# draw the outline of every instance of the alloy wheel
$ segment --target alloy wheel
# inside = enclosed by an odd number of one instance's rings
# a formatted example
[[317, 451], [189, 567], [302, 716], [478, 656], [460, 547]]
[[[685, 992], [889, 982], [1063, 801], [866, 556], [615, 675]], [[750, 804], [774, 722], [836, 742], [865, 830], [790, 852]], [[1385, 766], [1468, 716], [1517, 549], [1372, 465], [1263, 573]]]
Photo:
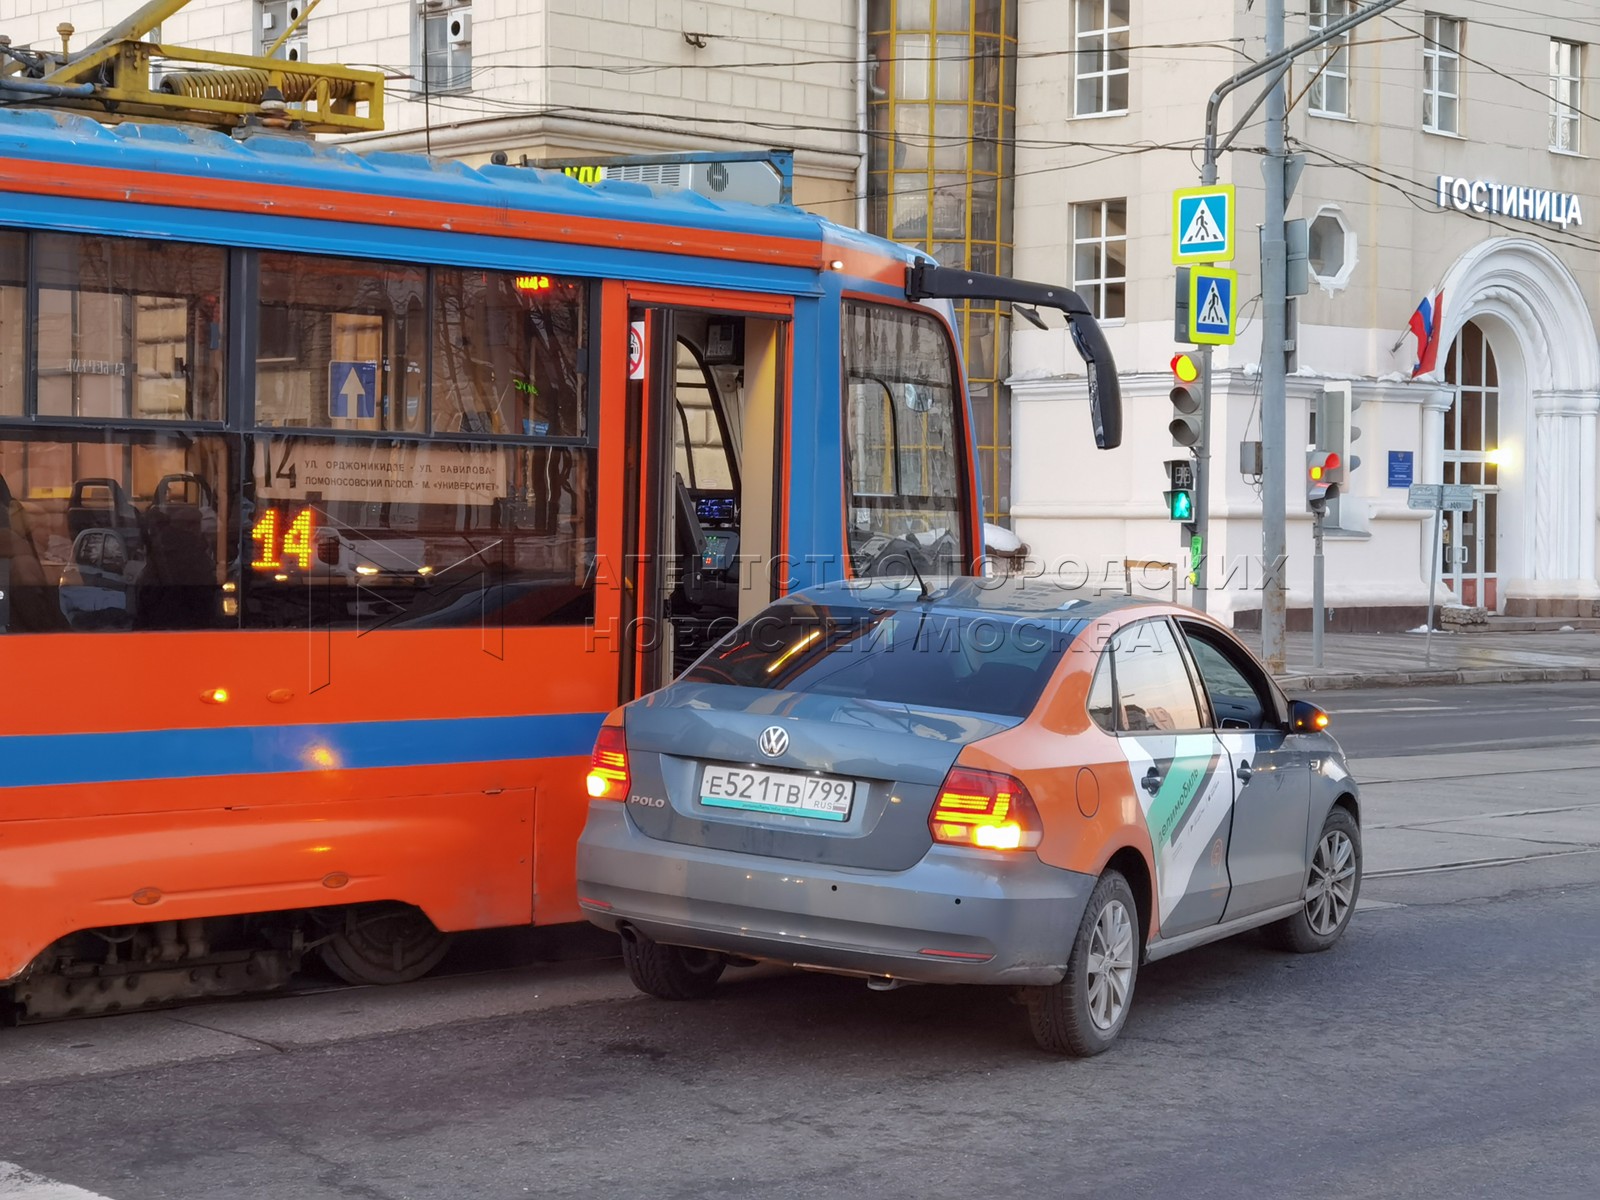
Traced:
[[1343, 830], [1334, 829], [1327, 832], [1318, 845], [1312, 861], [1310, 878], [1305, 899], [1307, 918], [1312, 929], [1318, 936], [1327, 936], [1335, 932], [1346, 919], [1353, 900], [1357, 867], [1353, 842]]
[[1114, 1029], [1128, 1002], [1134, 965], [1134, 936], [1132, 919], [1125, 905], [1119, 900], [1111, 900], [1101, 911], [1092, 932], [1089, 945], [1087, 984], [1089, 1014], [1096, 1027], [1103, 1031]]

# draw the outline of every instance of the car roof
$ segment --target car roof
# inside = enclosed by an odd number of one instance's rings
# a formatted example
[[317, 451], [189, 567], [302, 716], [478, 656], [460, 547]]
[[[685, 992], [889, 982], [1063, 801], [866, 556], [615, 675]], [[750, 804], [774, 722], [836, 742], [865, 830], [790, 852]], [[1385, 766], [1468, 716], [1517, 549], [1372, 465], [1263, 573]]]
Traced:
[[968, 577], [930, 579], [931, 597], [923, 602], [918, 581], [913, 576], [840, 581], [807, 588], [791, 594], [778, 603], [863, 606], [912, 609], [924, 605], [934, 611], [1079, 623], [1127, 610], [1156, 607], [1179, 613], [1185, 610], [1160, 601], [1120, 594], [1094, 596], [1088, 588], [1068, 587], [1058, 580], [1016, 577], [986, 578]]

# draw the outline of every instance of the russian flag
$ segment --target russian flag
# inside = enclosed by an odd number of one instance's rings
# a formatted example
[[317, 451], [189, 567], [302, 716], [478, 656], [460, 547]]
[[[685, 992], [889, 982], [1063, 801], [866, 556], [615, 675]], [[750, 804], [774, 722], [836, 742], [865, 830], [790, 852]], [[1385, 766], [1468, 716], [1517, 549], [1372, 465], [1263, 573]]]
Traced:
[[1409, 328], [1416, 340], [1416, 361], [1411, 374], [1412, 378], [1432, 372], [1436, 365], [1442, 320], [1442, 295], [1442, 290], [1433, 298], [1424, 297], [1410, 319]]

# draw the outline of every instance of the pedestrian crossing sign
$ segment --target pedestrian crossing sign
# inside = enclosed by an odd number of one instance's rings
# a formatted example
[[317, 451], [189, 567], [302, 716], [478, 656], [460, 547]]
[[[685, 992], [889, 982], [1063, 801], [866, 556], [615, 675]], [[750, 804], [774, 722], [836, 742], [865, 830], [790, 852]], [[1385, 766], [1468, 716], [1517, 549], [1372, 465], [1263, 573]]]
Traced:
[[1230, 345], [1236, 341], [1237, 272], [1223, 268], [1195, 267], [1190, 269], [1189, 296], [1189, 341], [1194, 344]]
[[1175, 191], [1173, 206], [1173, 261], [1175, 265], [1230, 261], [1235, 255], [1235, 189], [1231, 184]]

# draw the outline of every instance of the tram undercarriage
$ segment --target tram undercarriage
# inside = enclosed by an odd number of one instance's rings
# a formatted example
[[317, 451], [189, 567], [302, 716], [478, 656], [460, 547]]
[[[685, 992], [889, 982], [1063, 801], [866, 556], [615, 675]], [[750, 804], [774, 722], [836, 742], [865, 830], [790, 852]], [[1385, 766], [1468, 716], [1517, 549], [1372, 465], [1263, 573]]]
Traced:
[[393, 902], [274, 913], [170, 921], [78, 931], [50, 945], [17, 980], [0, 988], [0, 1023], [13, 1024], [124, 1012], [196, 999], [267, 992], [284, 987], [309, 961], [319, 963], [340, 980], [354, 984], [389, 984], [416, 980], [440, 963], [451, 943], [417, 908]]

